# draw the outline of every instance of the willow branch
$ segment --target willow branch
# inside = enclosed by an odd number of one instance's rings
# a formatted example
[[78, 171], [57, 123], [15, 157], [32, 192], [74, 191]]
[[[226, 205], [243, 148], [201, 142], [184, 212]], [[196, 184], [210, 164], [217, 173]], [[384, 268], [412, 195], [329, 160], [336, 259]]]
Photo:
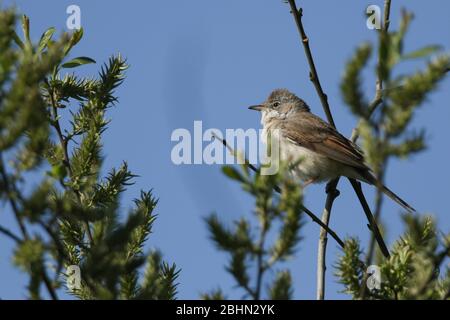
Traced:
[[[448, 256], [450, 253], [450, 246], [446, 246], [440, 253], [438, 253], [434, 260], [434, 266], [433, 271], [438, 270], [444, 261]], [[430, 283], [438, 277], [438, 273], [436, 272], [430, 272], [427, 277], [426, 279], [419, 288], [418, 290], [418, 294], [419, 296], [425, 293], [425, 292], [429, 286]], [[448, 288], [446, 293], [444, 295], [444, 300], [446, 300], [450, 295], [450, 288]]]
[[335, 123], [328, 103], [328, 99], [322, 88], [317, 72], [314, 61], [311, 51], [309, 43], [309, 39], [306, 34], [302, 23], [302, 19], [303, 11], [301, 8], [298, 10], [296, 5], [295, 0], [289, 0], [290, 7], [296, 23], [298, 31], [299, 31], [304, 50], [310, 67], [310, 79], [313, 83], [318, 94], [325, 113], [328, 121], [335, 128]]
[[[325, 229], [321, 228], [319, 238], [318, 254], [317, 263], [318, 266], [317, 271], [317, 300], [323, 300], [325, 296], [325, 283], [326, 261], [325, 259], [326, 255], [326, 249], [328, 240], [327, 233]], [[327, 200], [325, 206], [322, 217], [322, 222], [328, 227], [332, 208], [335, 198], [339, 196], [339, 192], [336, 188], [336, 184], [328, 190], [330, 196], [327, 196]], [[335, 180], [337, 184], [337, 180]]]
[[[70, 158], [68, 152], [68, 141], [62, 132], [58, 117], [58, 108], [53, 89], [50, 89], [49, 93], [53, 116], [52, 126], [54, 127], [60, 142], [61, 147], [63, 151], [63, 155], [64, 159], [63, 163], [68, 172], [71, 179], [73, 179], [73, 171], [70, 162]], [[89, 221], [85, 219], [85, 227], [90, 243], [93, 244], [93, 238], [90, 227]], [[73, 190], [78, 200], [81, 205], [81, 196], [78, 190]]]

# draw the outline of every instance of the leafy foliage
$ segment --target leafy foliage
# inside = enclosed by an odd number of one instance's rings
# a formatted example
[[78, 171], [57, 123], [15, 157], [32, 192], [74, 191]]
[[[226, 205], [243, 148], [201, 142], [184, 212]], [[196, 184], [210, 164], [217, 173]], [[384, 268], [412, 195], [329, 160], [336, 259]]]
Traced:
[[[64, 269], [76, 264], [81, 270], [81, 287], [67, 289], [70, 293], [82, 299], [173, 299], [176, 295], [177, 268], [164, 262], [159, 252], [145, 253], [144, 246], [155, 219], [154, 211], [157, 201], [151, 192], [142, 192], [124, 222], [120, 220], [120, 197], [135, 177], [125, 163], [118, 169], [112, 169], [105, 179], [101, 177], [103, 158], [101, 137], [110, 121], [106, 119], [106, 111], [118, 101], [115, 92], [125, 78], [126, 62], [120, 55], [112, 57], [102, 68], [97, 79], [62, 73], [65, 68], [76, 68], [96, 61], [86, 56], [67, 60], [71, 50], [82, 38], [83, 30], [76, 31], [70, 35], [64, 34], [54, 41], [55, 28], [46, 30], [36, 45], [29, 38], [30, 23], [26, 15], [22, 19], [24, 35], [23, 41], [15, 32], [16, 16], [12, 10], [0, 12], [0, 201], [9, 207], [19, 226], [19, 236], [1, 225], [0, 232], [15, 242], [14, 264], [29, 275], [29, 298], [42, 299], [41, 287], [44, 285], [50, 298], [56, 299], [65, 279]], [[34, 188], [28, 181], [31, 173], [41, 180]]]
[[363, 281], [366, 267], [360, 260], [362, 253], [359, 241], [354, 239], [347, 240], [345, 248], [336, 266], [336, 275], [345, 288], [344, 292], [350, 294], [355, 298], [361, 298], [364, 291], [368, 291], [364, 298], [393, 300], [402, 299], [448, 299], [450, 294], [450, 278], [449, 267], [447, 266], [445, 272], [439, 272], [446, 258], [450, 257], [450, 235], [441, 238], [436, 231], [435, 222], [429, 217], [422, 217], [409, 214], [404, 216], [404, 221], [407, 229], [401, 238], [393, 245], [390, 259], [380, 258], [378, 263], [381, 275], [380, 288], [371, 290], [365, 289], [366, 285]]
[[210, 291], [212, 292], [201, 294], [201, 299], [204, 300], [225, 300], [226, 298], [223, 293], [221, 289], [218, 289], [214, 290]]
[[[347, 64], [341, 84], [341, 91], [345, 102], [353, 113], [362, 119], [359, 126], [359, 132], [363, 139], [363, 148], [365, 152], [367, 161], [377, 173], [390, 157], [406, 157], [425, 149], [425, 130], [407, 130], [418, 107], [422, 106], [430, 94], [445, 77], [450, 66], [450, 55], [444, 54], [429, 58], [441, 48], [436, 45], [427, 46], [407, 54], [403, 53], [403, 41], [413, 16], [404, 10], [398, 31], [380, 33], [379, 54], [379, 61], [377, 67], [377, 75], [384, 84], [384, 89], [381, 93], [380, 99], [381, 107], [372, 115], [377, 104], [373, 105], [367, 103], [368, 100], [362, 92], [362, 70], [367, 65], [372, 51], [370, 44], [365, 44], [358, 48]], [[430, 58], [426, 68], [409, 75], [404, 74], [393, 77], [395, 67], [407, 59]]]
[[361, 71], [366, 65], [370, 57], [372, 50], [371, 44], [364, 44], [358, 48], [352, 58], [348, 63], [341, 83], [341, 90], [344, 101], [351, 109], [354, 114], [362, 117], [366, 117], [368, 111], [366, 107], [368, 105], [361, 87], [362, 86]]
[[[302, 225], [302, 193], [298, 184], [286, 177], [287, 167], [283, 166], [278, 174], [272, 175], [250, 174], [245, 164], [240, 171], [230, 166], [225, 166], [222, 171], [230, 178], [240, 183], [243, 189], [255, 198], [255, 209], [254, 213], [258, 222], [258, 228], [253, 227], [249, 219], [243, 218], [235, 222], [232, 228], [227, 227], [215, 213], [205, 219], [212, 239], [218, 249], [227, 253], [230, 259], [226, 269], [234, 278], [238, 286], [245, 291], [245, 296], [254, 299], [262, 299], [262, 289], [265, 282], [263, 278], [267, 271], [274, 268], [274, 265], [286, 260], [293, 255], [300, 240], [299, 231]], [[276, 273], [275, 278], [269, 286], [267, 296], [273, 299], [291, 299], [293, 289], [289, 270], [283, 270]], [[224, 298], [219, 289], [209, 294], [204, 294], [202, 298], [209, 299]], [[275, 239], [271, 244], [267, 241], [269, 233], [275, 233]], [[275, 194], [273, 190], [281, 186], [281, 194]], [[258, 230], [257, 235], [252, 234], [254, 229]], [[278, 225], [278, 231], [274, 230]]]
[[[450, 66], [450, 56], [446, 54], [435, 54], [440, 50], [440, 46], [430, 45], [409, 53], [404, 53], [403, 46], [405, 36], [414, 15], [403, 10], [399, 30], [390, 32], [380, 31], [378, 50], [378, 61], [376, 69], [377, 83], [377, 90], [374, 101], [369, 104], [361, 89], [362, 85], [361, 74], [369, 60], [371, 52], [371, 45], [365, 44], [358, 49], [348, 63], [341, 84], [341, 89], [344, 100], [354, 114], [360, 118], [358, 132], [363, 139], [362, 145], [368, 162], [376, 175], [381, 181], [386, 174], [387, 161], [392, 157], [404, 158], [424, 150], [426, 135], [424, 129], [416, 130], [409, 128], [415, 114], [446, 75]], [[448, 235], [442, 239], [437, 234], [434, 221], [430, 217], [407, 215], [403, 218], [406, 226], [405, 234], [393, 246], [390, 258], [379, 257], [378, 265], [381, 273], [381, 288], [369, 290], [366, 282], [370, 280], [366, 268], [371, 264], [373, 251], [370, 246], [364, 264], [362, 258], [363, 253], [360, 242], [353, 238], [348, 239], [336, 266], [336, 275], [345, 288], [344, 292], [351, 294], [355, 299], [448, 299], [450, 290], [449, 272], [439, 274], [438, 269], [449, 255]], [[410, 74], [395, 75], [395, 69], [402, 61], [427, 57], [428, 63], [423, 69]], [[379, 217], [381, 210], [381, 200], [376, 205], [376, 217]], [[377, 199], [381, 199], [380, 190]], [[383, 91], [380, 83], [384, 85]]]

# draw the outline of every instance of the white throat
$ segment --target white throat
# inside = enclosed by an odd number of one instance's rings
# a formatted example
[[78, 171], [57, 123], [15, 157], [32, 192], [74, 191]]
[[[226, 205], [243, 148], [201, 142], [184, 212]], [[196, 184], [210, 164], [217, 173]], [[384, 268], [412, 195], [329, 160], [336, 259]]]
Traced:
[[289, 113], [281, 113], [276, 110], [272, 109], [268, 111], [265, 111], [265, 110], [261, 112], [261, 123], [264, 129], [265, 128], [266, 128], [273, 119], [282, 120], [283, 120], [287, 117]]

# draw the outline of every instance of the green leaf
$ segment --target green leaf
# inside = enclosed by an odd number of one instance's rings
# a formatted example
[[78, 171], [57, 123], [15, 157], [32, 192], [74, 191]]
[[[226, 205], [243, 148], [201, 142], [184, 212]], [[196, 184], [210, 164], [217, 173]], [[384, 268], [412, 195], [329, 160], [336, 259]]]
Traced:
[[241, 182], [245, 182], [245, 180], [243, 176], [233, 167], [229, 166], [224, 166], [222, 169], [223, 173], [230, 178]]
[[442, 46], [436, 45], [429, 45], [404, 55], [400, 58], [403, 60], [412, 59], [422, 58], [430, 55], [442, 49]]
[[83, 65], [92, 63], [96, 63], [96, 61], [88, 57], [77, 57], [68, 62], [67, 62], [62, 65], [63, 68], [74, 68]]
[[30, 34], [30, 23], [29, 18], [25, 15], [23, 15], [22, 18], [22, 28], [25, 39], [27, 44], [30, 45], [31, 45]]
[[390, 43], [391, 42], [390, 38], [390, 34], [386, 34], [382, 33], [380, 37], [380, 41], [379, 48], [378, 57], [377, 74], [380, 79], [384, 81], [388, 79], [389, 77], [390, 71], [389, 67], [390, 65], [388, 61], [390, 61], [391, 52]]
[[30, 239], [26, 240], [19, 244], [15, 250], [13, 258], [13, 263], [24, 271], [27, 272], [32, 270], [38, 265], [42, 264], [45, 248], [44, 250], [44, 245], [40, 239]]
[[277, 273], [276, 277], [272, 285], [269, 289], [269, 296], [271, 300], [288, 300], [292, 299], [293, 292], [292, 285], [292, 278], [290, 273], [288, 270], [284, 270]]
[[16, 44], [22, 49], [24, 49], [24, 44], [23, 42], [17, 34], [16, 32], [13, 32], [13, 39]]
[[84, 33], [83, 28], [80, 29], [75, 31], [74, 32], [69, 42], [66, 46], [64, 50], [64, 55], [66, 56], [70, 51], [82, 38]]
[[340, 87], [344, 101], [350, 108], [353, 113], [360, 116], [365, 117], [367, 116], [367, 103], [362, 86], [362, 69], [366, 66], [371, 54], [372, 48], [369, 44], [362, 44], [356, 51], [351, 59], [347, 63]]
[[41, 52], [46, 48], [48, 43], [52, 37], [56, 30], [54, 27], [52, 27], [48, 29], [43, 33], [39, 42], [38, 51]]
[[67, 176], [67, 172], [66, 167], [62, 164], [56, 164], [58, 165], [54, 165], [49, 173], [49, 175], [56, 179], [63, 179]]
[[200, 299], [205, 300], [226, 300], [225, 296], [220, 288], [209, 291], [211, 292], [201, 294]]

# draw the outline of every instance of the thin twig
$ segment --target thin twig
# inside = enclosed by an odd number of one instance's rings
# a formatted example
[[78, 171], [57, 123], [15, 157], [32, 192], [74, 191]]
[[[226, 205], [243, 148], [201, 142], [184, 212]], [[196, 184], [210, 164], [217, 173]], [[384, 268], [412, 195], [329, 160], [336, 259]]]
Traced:
[[[375, 198], [375, 204], [374, 217], [377, 224], [380, 219], [381, 211], [383, 200], [383, 194], [381, 189], [377, 188], [377, 190]], [[375, 245], [375, 241], [374, 237], [371, 237], [370, 241], [369, 248], [366, 259], [366, 265], [370, 266], [373, 260], [373, 257], [375, 250], [374, 251]]]
[[313, 57], [311, 51], [309, 43], [309, 39], [306, 34], [302, 23], [302, 19], [303, 11], [301, 8], [298, 10], [296, 5], [295, 0], [289, 0], [290, 7], [296, 23], [298, 30], [300, 34], [304, 49], [310, 68], [310, 79], [313, 83], [315, 87], [321, 101], [325, 113], [329, 123], [335, 128], [335, 123], [328, 103], [328, 99], [322, 88], [316, 69]]
[[329, 226], [322, 222], [322, 220], [317, 217], [314, 213], [304, 206], [302, 204], [302, 210], [315, 222], [322, 228], [326, 230], [328, 234], [332, 236], [340, 246], [342, 248], [346, 247], [344, 241], [339, 238], [338, 236]]
[[[268, 231], [267, 218], [265, 215], [261, 220], [261, 228], [259, 238], [258, 248], [257, 263], [257, 273], [255, 295], [255, 300], [259, 300], [261, 296], [261, 292], [263, 275], [265, 271], [264, 262], [263, 257], [264, 259], [264, 245], [267, 232]], [[265, 208], [264, 212], [261, 214], [266, 215], [267, 213], [267, 208]]]
[[44, 266], [42, 272], [42, 277], [45, 285], [50, 296], [53, 300], [59, 300], [59, 299], [47, 274], [47, 273]]
[[243, 288], [250, 296], [253, 300], [257, 300], [256, 296], [256, 292], [251, 288], [247, 285], [249, 284], [242, 283], [240, 284]]
[[[325, 281], [326, 263], [325, 259], [326, 255], [326, 248], [328, 239], [326, 230], [321, 227], [319, 238], [318, 254], [317, 263], [318, 266], [317, 271], [317, 300], [323, 300], [325, 295]], [[329, 226], [330, 214], [332, 209], [333, 203], [335, 198], [339, 196], [339, 192], [336, 188], [336, 185], [332, 186], [332, 184], [328, 192], [332, 193], [330, 197], [327, 196], [327, 202], [326, 202], [322, 217], [322, 221], [325, 225]], [[331, 183], [337, 183], [337, 178]]]
[[8, 229], [1, 226], [0, 227], [0, 233], [2, 233], [13, 240], [17, 243], [21, 243], [22, 241], [19, 236], [15, 235], [13, 232]]
[[380, 249], [383, 255], [388, 258], [390, 257], [389, 251], [384, 241], [375, 219], [371, 212], [370, 208], [364, 195], [362, 190], [361, 183], [354, 179], [349, 179], [350, 182], [363, 208], [363, 210], [369, 223], [368, 227], [372, 232], [373, 235], [377, 241]]
[[[312, 220], [313, 221], [326, 230], [328, 234], [330, 234], [340, 246], [342, 248], [344, 248], [344, 243], [334, 231], [321, 221], [312, 211], [307, 208], [302, 204], [301, 205], [301, 210], [307, 214]], [[229, 150], [232, 155], [235, 155], [235, 151], [230, 147], [225, 139], [219, 137], [213, 132], [212, 134], [213, 138], [217, 139]], [[245, 165], [249, 168], [254, 172], [259, 174], [259, 169], [254, 166], [253, 164], [249, 163], [247, 159], [245, 159]], [[274, 189], [277, 193], [281, 193], [282, 192], [280, 187], [276, 185], [275, 184]]]
[[390, 23], [390, 16], [391, 0], [385, 0], [384, 3], [384, 12], [383, 27], [383, 31], [386, 32], [388, 31]]

